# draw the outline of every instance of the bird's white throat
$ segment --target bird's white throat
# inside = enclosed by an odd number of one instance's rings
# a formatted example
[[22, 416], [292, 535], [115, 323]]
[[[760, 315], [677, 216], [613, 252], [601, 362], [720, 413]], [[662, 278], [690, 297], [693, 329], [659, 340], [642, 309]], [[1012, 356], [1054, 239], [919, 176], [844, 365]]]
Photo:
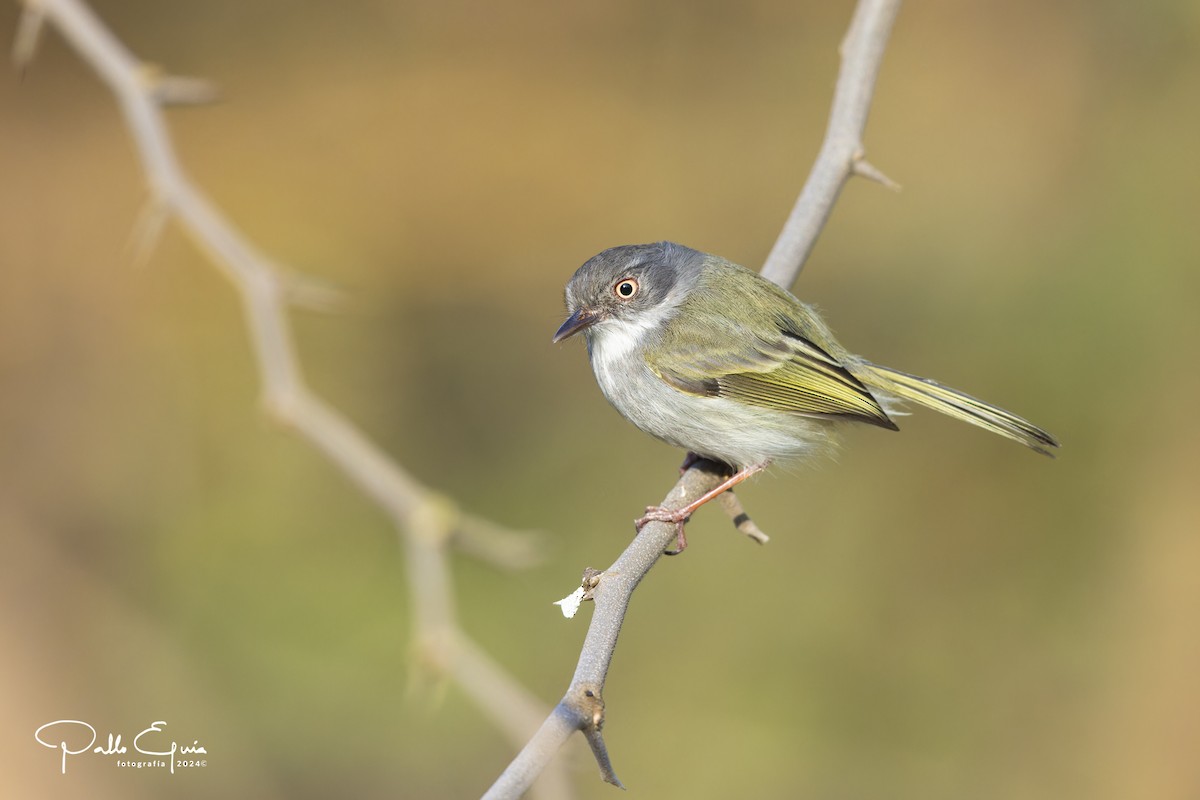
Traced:
[[594, 325], [588, 330], [589, 354], [597, 371], [604, 371], [629, 357], [637, 348], [643, 344], [647, 336], [664, 323], [675, 310], [677, 303], [664, 302], [632, 319], [610, 318]]

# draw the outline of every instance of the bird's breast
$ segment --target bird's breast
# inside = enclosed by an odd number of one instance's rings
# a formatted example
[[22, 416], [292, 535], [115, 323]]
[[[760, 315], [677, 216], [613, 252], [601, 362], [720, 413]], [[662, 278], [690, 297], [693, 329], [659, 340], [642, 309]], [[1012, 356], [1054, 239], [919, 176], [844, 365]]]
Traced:
[[676, 446], [737, 466], [802, 455], [825, 438], [827, 426], [811, 419], [750, 406], [723, 398], [701, 397], [678, 391], [665, 382], [647, 365], [641, 340], [628, 336], [625, 331], [609, 331], [596, 329], [589, 340], [589, 352], [596, 379], [605, 397], [621, 415], [646, 433]]

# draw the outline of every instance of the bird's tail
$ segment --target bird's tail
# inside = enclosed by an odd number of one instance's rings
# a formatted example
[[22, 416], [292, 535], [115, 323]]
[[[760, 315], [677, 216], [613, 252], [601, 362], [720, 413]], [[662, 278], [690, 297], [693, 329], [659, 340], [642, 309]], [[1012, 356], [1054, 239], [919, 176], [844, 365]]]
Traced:
[[1053, 457], [1053, 450], [1060, 445], [1053, 436], [1023, 419], [1007, 411], [934, 381], [864, 361], [858, 361], [859, 369], [853, 369], [854, 374], [869, 388], [876, 389], [898, 398], [916, 403], [1021, 443], [1037, 452]]

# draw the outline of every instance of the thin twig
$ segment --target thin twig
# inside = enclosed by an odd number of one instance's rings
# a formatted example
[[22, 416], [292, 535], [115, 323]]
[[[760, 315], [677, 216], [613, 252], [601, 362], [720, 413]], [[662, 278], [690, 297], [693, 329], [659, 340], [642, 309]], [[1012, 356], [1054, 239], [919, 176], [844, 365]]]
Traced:
[[[146, 258], [169, 218], [175, 221], [231, 281], [241, 299], [260, 378], [263, 407], [271, 416], [303, 438], [341, 469], [344, 475], [389, 514], [408, 552], [409, 589], [414, 599], [415, 635], [423, 662], [439, 665], [516, 747], [523, 744], [545, 714], [543, 707], [460, 630], [455, 613], [447, 549], [458, 539], [469, 541], [473, 552], [505, 565], [529, 561], [528, 544], [518, 535], [462, 513], [452, 502], [422, 485], [339, 412], [313, 393], [304, 381], [286, 310], [297, 294], [297, 280], [257, 250], [185, 174], [165, 124], [163, 107], [171, 104], [208, 102], [216, 95], [212, 85], [200, 80], [173, 78], [140, 61], [117, 40], [82, 0], [27, 0], [13, 54], [18, 67], [26, 68], [44, 22], [53, 25], [117, 96], [149, 185], [150, 197], [131, 239], [130, 249], [138, 260]], [[568, 797], [571, 789], [562, 768], [556, 768], [537, 787], [544, 798]]]
[[[787, 289], [795, 282], [830, 214], [846, 181], [860, 171], [855, 167], [866, 158], [862, 140], [876, 80], [888, 38], [900, 4], [899, 0], [860, 0], [848, 31], [840, 47], [842, 61], [824, 141], [808, 178], [761, 272], [764, 277]], [[868, 164], [862, 172], [893, 186], [892, 182]]]
[[[602, 573], [594, 591], [595, 608], [575, 673], [563, 698], [538, 731], [485, 794], [485, 800], [514, 800], [522, 795], [576, 730], [585, 733], [604, 779], [619, 786], [601, 734], [604, 723], [603, 688], [619, 633], [634, 590], [676, 536], [674, 524], [653, 522], [645, 526], [614, 564]], [[795, 280], [824, 225], [845, 181], [858, 171], [855, 165], [863, 161], [862, 137], [876, 77], [888, 37], [899, 6], [899, 0], [860, 0], [841, 48], [842, 60], [826, 139], [798, 201], [761, 274], [786, 288]], [[713, 463], [701, 459], [688, 468], [662, 504], [667, 509], [680, 509], [720, 484], [722, 473]]]
[[[487, 800], [515, 799], [521, 796], [574, 732], [583, 731], [595, 753], [603, 779], [615, 785], [620, 785], [604, 748], [601, 734], [604, 722], [603, 689], [620, 630], [634, 589], [673, 542], [676, 534], [675, 524], [667, 522], [649, 522], [614, 563], [601, 574], [592, 592], [595, 608], [572, 681], [557, 707], [483, 797]], [[719, 485], [724, 476], [721, 468], [703, 459], [687, 470], [661, 504], [668, 510], [678, 509]]]

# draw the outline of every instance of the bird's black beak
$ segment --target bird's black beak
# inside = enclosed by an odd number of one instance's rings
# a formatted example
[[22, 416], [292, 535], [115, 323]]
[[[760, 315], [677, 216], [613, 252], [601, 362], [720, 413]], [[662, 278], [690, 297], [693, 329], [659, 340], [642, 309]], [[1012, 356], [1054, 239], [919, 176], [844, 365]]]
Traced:
[[601, 319], [601, 315], [597, 312], [586, 307], [580, 307], [565, 320], [554, 335], [552, 342], [557, 343], [593, 325]]

